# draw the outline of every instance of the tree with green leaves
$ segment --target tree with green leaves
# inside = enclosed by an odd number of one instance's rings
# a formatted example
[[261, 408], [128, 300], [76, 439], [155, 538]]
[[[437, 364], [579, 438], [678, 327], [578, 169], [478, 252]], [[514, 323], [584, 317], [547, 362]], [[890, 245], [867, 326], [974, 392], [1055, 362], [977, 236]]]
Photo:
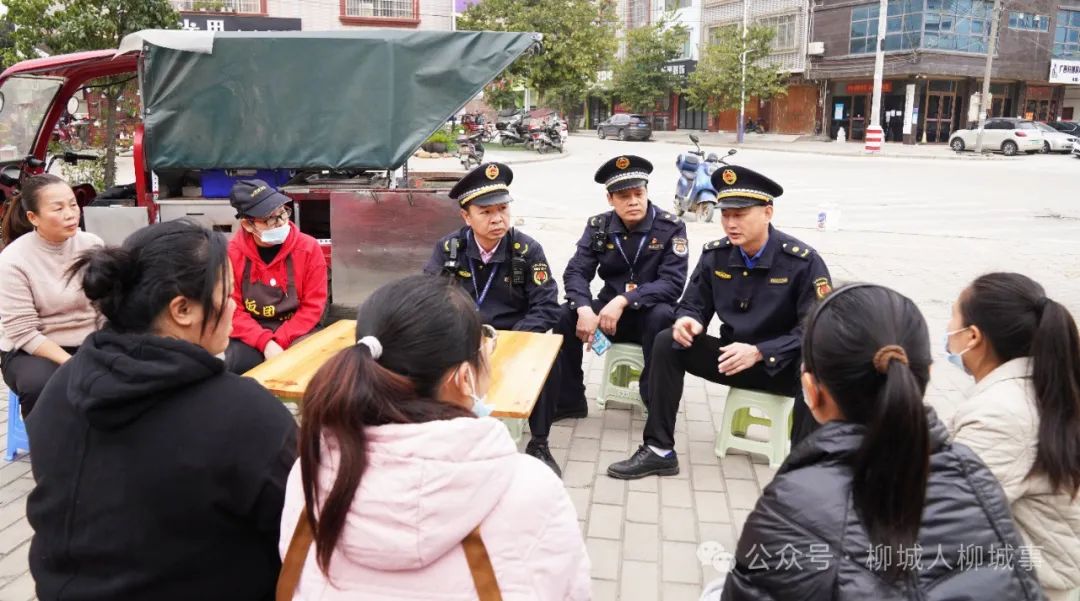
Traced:
[[497, 79], [488, 84], [483, 90], [484, 100], [488, 105], [497, 110], [516, 108], [522, 96], [521, 92], [514, 89], [517, 87], [513, 77], [505, 76]]
[[739, 108], [741, 100], [742, 72], [741, 53], [747, 51], [746, 62], [745, 97], [747, 101], [753, 97], [764, 101], [787, 92], [784, 83], [785, 75], [766, 59], [772, 52], [771, 44], [776, 31], [771, 27], [753, 24], [748, 30], [745, 41], [741, 27], [733, 25], [719, 29], [704, 51], [702, 58], [689, 78], [686, 90], [690, 106], [716, 114], [727, 110]]
[[666, 69], [666, 64], [680, 57], [689, 32], [682, 25], [670, 26], [665, 20], [654, 24], [633, 29], [627, 35], [625, 57], [613, 67], [612, 94], [634, 112], [652, 112], [658, 103], [681, 86], [681, 78]]
[[617, 49], [616, 28], [616, 0], [483, 0], [467, 9], [457, 22], [458, 30], [537, 32], [543, 34], [543, 52], [538, 55], [521, 57], [507, 70], [510, 76], [521, 77], [526, 85], [540, 92], [544, 102], [566, 114], [584, 99], [598, 72], [608, 66]]
[[[12, 46], [5, 51], [4, 62], [7, 66], [17, 61], [37, 57], [39, 50], [54, 55], [81, 51], [117, 48], [125, 35], [144, 29], [172, 29], [178, 27], [179, 17], [168, 0], [5, 0], [8, 12], [4, 19], [15, 28], [11, 34]], [[93, 84], [100, 85], [105, 99], [106, 125], [105, 186], [114, 186], [116, 168], [117, 104], [129, 77], [111, 78]]]

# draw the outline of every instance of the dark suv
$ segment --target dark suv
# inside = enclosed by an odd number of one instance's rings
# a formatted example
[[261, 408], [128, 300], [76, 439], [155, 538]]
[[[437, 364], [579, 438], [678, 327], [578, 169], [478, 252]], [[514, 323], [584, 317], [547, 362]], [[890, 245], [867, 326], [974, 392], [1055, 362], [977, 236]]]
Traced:
[[651, 127], [646, 117], [641, 115], [620, 113], [612, 116], [598, 126], [597, 134], [600, 139], [604, 139], [609, 136], [616, 137], [620, 140], [650, 140], [652, 132]]

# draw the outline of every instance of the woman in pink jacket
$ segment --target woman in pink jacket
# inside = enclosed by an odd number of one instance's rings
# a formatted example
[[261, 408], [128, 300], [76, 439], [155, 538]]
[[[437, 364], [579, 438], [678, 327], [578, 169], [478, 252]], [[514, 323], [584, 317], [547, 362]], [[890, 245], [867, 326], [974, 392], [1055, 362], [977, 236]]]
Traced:
[[[490, 382], [489, 356], [497, 342], [494, 329], [484, 328], [471, 300], [458, 288], [426, 276], [414, 276], [382, 287], [363, 304], [358, 315], [357, 344], [339, 353], [314, 376], [303, 401], [299, 460], [290, 475], [282, 519], [280, 549], [287, 564], [305, 555], [294, 600], [378, 600], [485, 599], [484, 575], [492, 574], [503, 600], [574, 600], [590, 598], [590, 566], [574, 508], [559, 478], [538, 459], [519, 453], [502, 422], [487, 416], [491, 409], [482, 400]], [[489, 560], [486, 573], [471, 553], [468, 561], [463, 543], [467, 539], [470, 550], [484, 549]], [[315, 534], [310, 546], [299, 542], [291, 555], [287, 552], [309, 524]]]

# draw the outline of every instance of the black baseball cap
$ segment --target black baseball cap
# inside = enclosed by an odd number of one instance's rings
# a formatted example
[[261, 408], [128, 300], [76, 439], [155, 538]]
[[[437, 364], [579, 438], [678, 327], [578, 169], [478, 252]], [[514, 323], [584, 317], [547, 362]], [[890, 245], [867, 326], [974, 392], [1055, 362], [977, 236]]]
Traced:
[[246, 217], [260, 219], [268, 217], [280, 207], [293, 200], [260, 179], [238, 180], [233, 186], [230, 193], [230, 203], [237, 212], [237, 218]]

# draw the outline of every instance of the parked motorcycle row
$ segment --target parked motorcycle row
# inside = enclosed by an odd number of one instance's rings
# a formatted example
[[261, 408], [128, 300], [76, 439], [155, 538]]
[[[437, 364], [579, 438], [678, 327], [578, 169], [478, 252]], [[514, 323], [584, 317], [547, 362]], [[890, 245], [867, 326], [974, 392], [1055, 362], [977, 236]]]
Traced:
[[529, 150], [534, 150], [540, 154], [551, 152], [563, 152], [568, 134], [566, 123], [556, 117], [545, 119], [541, 121], [526, 118], [525, 113], [522, 111], [515, 114], [508, 120], [491, 123], [480, 114], [468, 114], [462, 116], [458, 135], [456, 141], [458, 148], [458, 157], [463, 167], [467, 170], [483, 162], [485, 151], [484, 144], [498, 143], [505, 148], [520, 144]]

